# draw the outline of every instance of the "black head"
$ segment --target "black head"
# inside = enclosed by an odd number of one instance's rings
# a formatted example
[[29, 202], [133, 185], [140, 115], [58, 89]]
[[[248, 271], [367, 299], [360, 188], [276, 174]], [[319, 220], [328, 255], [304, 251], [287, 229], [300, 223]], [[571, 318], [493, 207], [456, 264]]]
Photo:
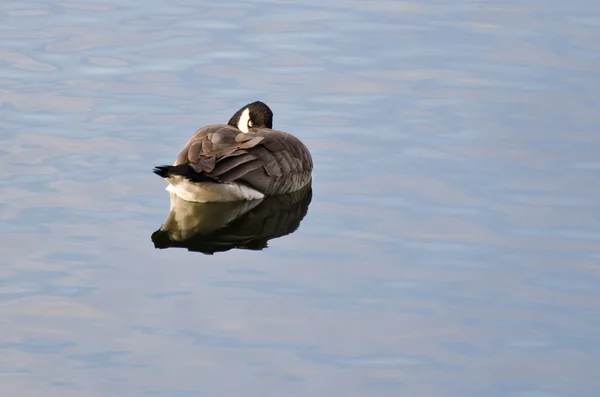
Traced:
[[246, 105], [237, 111], [231, 118], [227, 124], [236, 127], [243, 132], [248, 132], [250, 128], [267, 128], [272, 129], [273, 114], [270, 108], [264, 103], [260, 101], [257, 101]]

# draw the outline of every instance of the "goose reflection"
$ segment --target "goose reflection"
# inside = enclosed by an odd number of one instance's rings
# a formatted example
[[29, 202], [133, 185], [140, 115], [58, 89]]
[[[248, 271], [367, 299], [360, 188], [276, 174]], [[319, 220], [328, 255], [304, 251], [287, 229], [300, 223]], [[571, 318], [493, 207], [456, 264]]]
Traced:
[[160, 249], [178, 247], [207, 254], [235, 249], [261, 250], [266, 248], [269, 240], [287, 235], [296, 231], [307, 212], [312, 198], [312, 187], [309, 185], [301, 190], [292, 193], [267, 197], [261, 200], [226, 202], [202, 203], [185, 201], [170, 192], [170, 210], [166, 220], [160, 228], [151, 235], [155, 248]]

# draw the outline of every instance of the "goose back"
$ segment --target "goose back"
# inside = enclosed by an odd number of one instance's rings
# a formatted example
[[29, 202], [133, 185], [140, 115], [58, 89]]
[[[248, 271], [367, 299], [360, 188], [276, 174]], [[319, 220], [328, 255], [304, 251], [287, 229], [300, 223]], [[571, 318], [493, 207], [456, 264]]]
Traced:
[[298, 190], [310, 183], [313, 164], [310, 153], [305, 145], [297, 138], [291, 134], [281, 131], [265, 128], [253, 129], [245, 133], [234, 127], [227, 125], [212, 125], [201, 128], [194, 133], [177, 157], [174, 166], [187, 164], [197, 173], [213, 180], [218, 183], [241, 183], [249, 186], [265, 195], [282, 194]]

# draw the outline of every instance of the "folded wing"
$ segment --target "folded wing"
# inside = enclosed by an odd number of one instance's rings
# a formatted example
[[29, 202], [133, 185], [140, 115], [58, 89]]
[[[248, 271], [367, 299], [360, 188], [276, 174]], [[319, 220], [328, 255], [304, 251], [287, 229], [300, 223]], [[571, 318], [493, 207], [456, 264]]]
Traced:
[[224, 125], [215, 125], [202, 128], [193, 135], [179, 155], [174, 165], [188, 164], [195, 172], [220, 183], [243, 183], [265, 194], [280, 194], [298, 190], [310, 182], [313, 164], [309, 151], [301, 141], [292, 135], [281, 131], [266, 129], [257, 129], [244, 133], [235, 128]]

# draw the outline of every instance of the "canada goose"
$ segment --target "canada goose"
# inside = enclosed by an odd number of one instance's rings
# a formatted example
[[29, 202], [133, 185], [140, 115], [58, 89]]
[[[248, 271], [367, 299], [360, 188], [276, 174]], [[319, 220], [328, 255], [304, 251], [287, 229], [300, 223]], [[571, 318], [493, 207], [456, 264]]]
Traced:
[[313, 164], [309, 150], [299, 139], [288, 133], [272, 129], [273, 112], [265, 103], [257, 101], [246, 105], [232, 116], [227, 125], [219, 124], [202, 127], [195, 132], [180, 153], [172, 166], [159, 166], [154, 168], [154, 173], [166, 179], [170, 183], [166, 189], [186, 201], [199, 202], [221, 202], [260, 199], [266, 196], [288, 193], [298, 190], [310, 183]]

